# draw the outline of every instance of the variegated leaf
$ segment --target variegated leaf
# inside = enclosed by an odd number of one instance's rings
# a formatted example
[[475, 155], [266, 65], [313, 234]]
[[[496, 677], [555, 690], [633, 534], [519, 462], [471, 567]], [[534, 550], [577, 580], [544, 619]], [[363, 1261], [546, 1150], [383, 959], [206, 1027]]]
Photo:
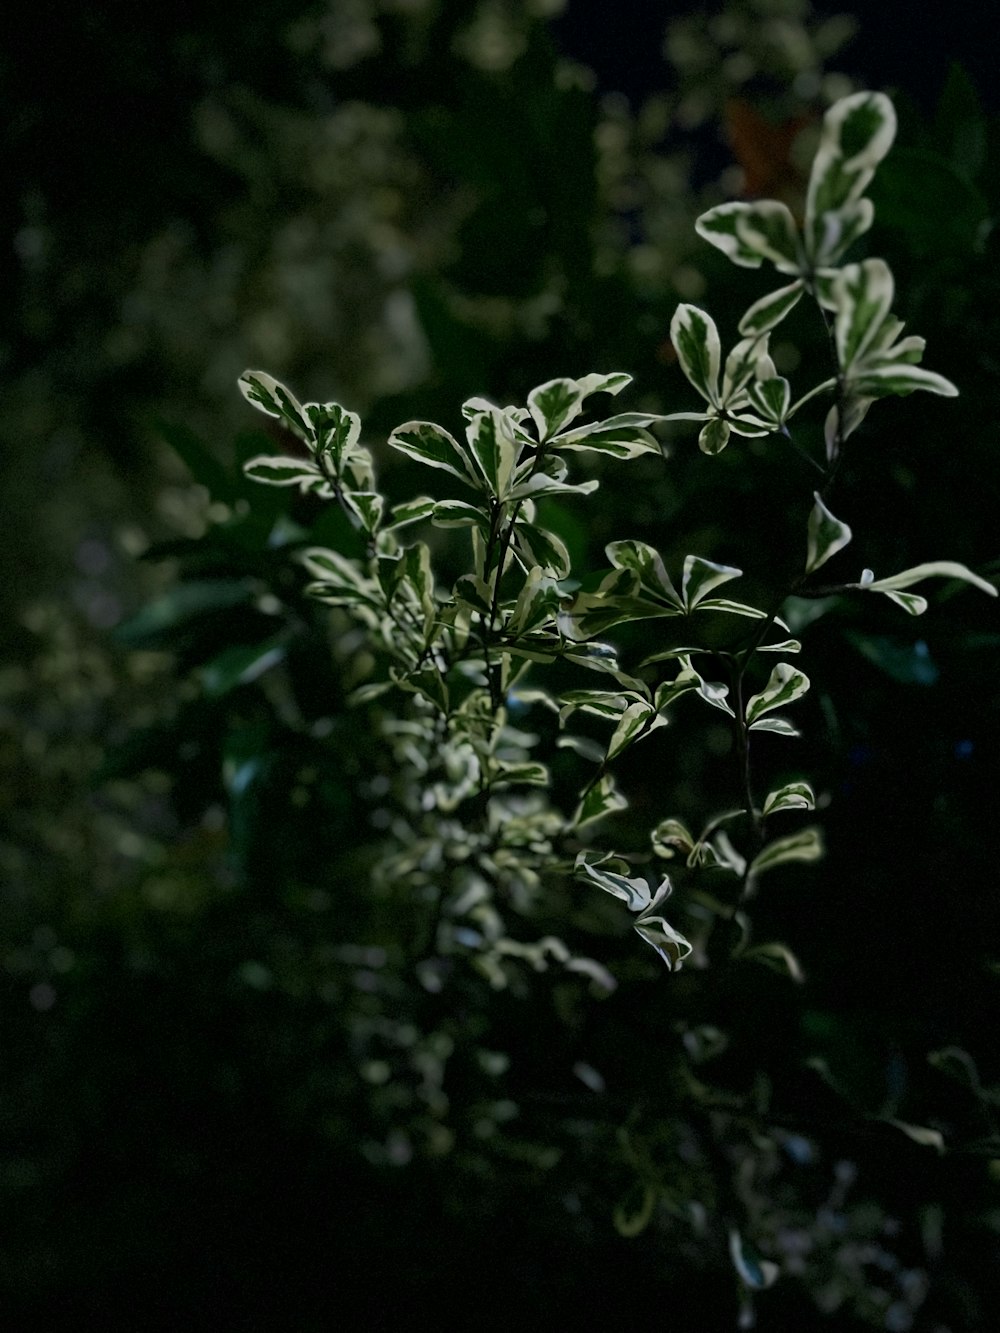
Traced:
[[794, 862], [812, 862], [817, 860], [823, 855], [823, 845], [820, 831], [814, 827], [809, 827], [789, 836], [775, 840], [766, 846], [751, 863], [751, 874], [756, 875], [782, 864]]
[[285, 486], [298, 486], [303, 493], [321, 488], [326, 484], [322, 472], [312, 460], [295, 458], [288, 456], [262, 455], [249, 459], [243, 466], [244, 474], [251, 479], [268, 485]]
[[675, 312], [670, 327], [671, 340], [685, 376], [700, 395], [713, 406], [719, 406], [719, 377], [721, 362], [721, 345], [717, 329], [711, 317], [693, 305], [680, 304]]
[[688, 555], [684, 559], [681, 594], [685, 611], [690, 612], [715, 588], [725, 583], [742, 576], [742, 570], [709, 561], [696, 555]]
[[746, 706], [746, 722], [752, 727], [757, 720], [775, 709], [795, 701], [807, 692], [810, 682], [802, 672], [786, 663], [778, 663], [774, 668], [764, 690], [760, 693], [751, 697]]
[[443, 428], [431, 422], [410, 421], [394, 429], [388, 440], [389, 446], [410, 457], [427, 465], [447, 472], [468, 484], [480, 486], [480, 481], [464, 451], [453, 436]]
[[814, 492], [814, 506], [808, 519], [808, 532], [806, 573], [811, 573], [848, 544], [852, 538], [852, 531], [848, 525], [835, 517], [827, 507], [818, 492]]
[[627, 799], [619, 790], [610, 774], [604, 774], [584, 796], [572, 819], [572, 826], [577, 828], [582, 827], [606, 816], [626, 809], [628, 805]]
[[811, 787], [806, 781], [796, 781], [784, 785], [769, 793], [764, 802], [763, 811], [764, 816], [787, 810], [815, 809], [815, 798]]
[[[870, 259], [843, 268], [834, 282], [835, 320], [835, 335], [839, 364], [848, 375], [855, 364], [861, 362], [889, 313], [894, 293], [894, 282], [887, 264], [882, 259]], [[859, 394], [866, 391], [855, 389]]]
[[239, 377], [238, 386], [245, 399], [259, 410], [270, 416], [282, 420], [298, 437], [310, 442], [313, 434], [302, 406], [291, 392], [272, 376], [262, 371], [247, 370]]
[[787, 286], [776, 290], [761, 298], [751, 305], [740, 320], [738, 327], [741, 334], [745, 337], [758, 337], [769, 332], [782, 322], [801, 298], [805, 289], [803, 281], [799, 280]]

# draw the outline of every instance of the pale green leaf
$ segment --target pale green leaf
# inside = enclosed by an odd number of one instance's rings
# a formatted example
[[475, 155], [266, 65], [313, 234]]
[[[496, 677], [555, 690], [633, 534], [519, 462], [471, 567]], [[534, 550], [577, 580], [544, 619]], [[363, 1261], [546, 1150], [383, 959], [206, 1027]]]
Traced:
[[695, 838], [679, 819], [669, 818], [660, 822], [650, 835], [654, 853], [666, 859], [672, 859], [678, 852], [686, 858], [695, 848]]
[[435, 526], [444, 528], [461, 527], [478, 527], [488, 530], [488, 517], [483, 511], [473, 505], [463, 501], [448, 500], [435, 502], [433, 508], [432, 521]]
[[270, 485], [283, 486], [298, 486], [301, 492], [320, 489], [326, 485], [322, 472], [312, 460], [295, 458], [290, 456], [262, 455], [249, 459], [243, 466], [244, 473], [252, 480]]
[[630, 572], [636, 576], [642, 593], [658, 601], [663, 601], [679, 612], [684, 610], [684, 600], [679, 596], [666, 572], [661, 556], [654, 548], [645, 543], [634, 540], [612, 542], [605, 548], [608, 558], [616, 569]]
[[646, 915], [636, 922], [634, 928], [641, 937], [656, 950], [669, 970], [679, 970], [683, 960], [692, 953], [693, 948], [689, 941], [667, 922], [662, 915]]
[[820, 859], [823, 853], [823, 846], [820, 831], [814, 827], [808, 827], [794, 834], [776, 840], [767, 845], [756, 857], [751, 864], [751, 873], [755, 875], [779, 865], [794, 862], [812, 862]]
[[801, 671], [787, 663], [778, 663], [773, 669], [770, 677], [763, 691], [751, 697], [746, 706], [746, 722], [752, 727], [755, 722], [769, 712], [795, 701], [807, 692], [810, 683], [808, 679]]
[[535, 524], [518, 522], [515, 528], [514, 543], [516, 552], [522, 557], [526, 567], [538, 566], [559, 579], [566, 578], [570, 571], [570, 558], [568, 550], [561, 538], [556, 534]]
[[735, 213], [737, 235], [744, 249], [755, 253], [775, 264], [778, 271], [787, 274], [796, 274], [801, 266], [800, 262], [797, 227], [790, 211], [786, 205], [773, 200], [761, 200], [743, 204]]
[[966, 582], [993, 596], [997, 596], [997, 588], [986, 580], [971, 571], [963, 564], [952, 561], [935, 561], [924, 563], [883, 579], [867, 581], [857, 585], [871, 591], [879, 591], [887, 593], [896, 592], [931, 577], [942, 577]]
[[944, 397], [958, 397], [958, 388], [944, 376], [917, 366], [908, 364], [887, 364], [861, 367], [850, 379], [851, 393], [877, 398], [893, 395], [906, 395], [919, 389]]
[[576, 877], [588, 883], [595, 884], [603, 890], [624, 901], [631, 911], [640, 913], [650, 906], [651, 896], [649, 885], [645, 878], [628, 876], [626, 872], [630, 869], [627, 861], [609, 854], [601, 855], [585, 851], [578, 854], [574, 867]]
[[774, 715], [768, 715], [750, 725], [749, 730], [756, 731], [764, 731], [792, 738], [797, 738], [801, 736], [801, 731], [785, 718]]
[[685, 557], [683, 568], [681, 595], [685, 610], [690, 613], [714, 588], [742, 576], [742, 570], [709, 561], [699, 556], [690, 554]]
[[814, 498], [815, 503], [808, 520], [808, 532], [806, 573], [812, 572], [845, 547], [852, 540], [852, 531], [848, 525], [835, 517], [826, 506], [819, 493], [815, 491]]
[[805, 976], [798, 959], [788, 946], [781, 942], [775, 941], [755, 946], [746, 951], [741, 957], [759, 962], [789, 977], [798, 984], [803, 984]]
[[810, 810], [815, 808], [815, 797], [810, 785], [804, 781], [795, 781], [784, 785], [770, 792], [764, 801], [763, 812], [764, 817], [785, 810]]
[[[889, 313], [894, 293], [893, 277], [887, 263], [877, 258], [846, 266], [840, 271], [833, 285], [833, 298], [836, 306], [835, 321], [835, 337], [839, 363], [842, 369], [849, 374], [855, 363], [861, 362]], [[868, 390], [854, 386], [853, 391], [868, 397]]]
[[611, 762], [648, 730], [651, 719], [656, 719], [656, 712], [650, 704], [644, 701], [637, 701], [628, 705], [621, 717], [610, 740], [605, 762]]
[[610, 775], [606, 774], [585, 794], [573, 817], [572, 826], [579, 828], [611, 814], [619, 812], [627, 808], [628, 802], [624, 795], [620, 792]]
[[431, 497], [421, 496], [408, 501], [392, 506], [389, 513], [389, 520], [385, 527], [385, 531], [393, 531], [412, 524], [432, 517], [436, 507], [436, 503]]
[[900, 1130], [912, 1140], [922, 1146], [932, 1147], [940, 1154], [945, 1153], [945, 1144], [943, 1136], [940, 1131], [928, 1127], [916, 1125], [893, 1118], [887, 1122]]

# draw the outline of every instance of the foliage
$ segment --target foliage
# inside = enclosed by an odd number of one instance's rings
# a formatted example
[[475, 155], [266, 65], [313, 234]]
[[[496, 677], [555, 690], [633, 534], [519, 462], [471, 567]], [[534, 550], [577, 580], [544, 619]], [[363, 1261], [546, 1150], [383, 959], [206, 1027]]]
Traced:
[[[563, 636], [561, 656], [523, 666], [491, 764], [548, 765], [551, 784], [475, 790], [448, 815], [421, 803], [459, 798], [469, 773], [436, 761], [436, 785], [415, 773], [412, 735], [384, 735], [391, 719], [435, 710], [398, 684], [366, 700], [364, 686], [388, 681], [398, 638], [308, 594], [304, 550], [333, 549], [353, 570], [372, 572], [363, 522], [379, 515], [322, 498], [305, 443], [273, 418], [229, 452], [174, 424], [163, 432], [200, 486], [135, 466], [154, 408], [219, 435], [248, 415], [230, 382], [247, 362], [362, 411], [384, 503], [375, 539], [428, 546], [437, 608], [469, 573], [472, 532], [444, 526], [486, 502], [482, 490], [384, 443], [398, 420], [443, 420], [468, 458], [467, 422], [447, 415], [469, 393], [527, 403], [532, 386], [573, 368], [629, 366], [636, 414], [722, 416], [679, 376], [666, 331], [675, 305], [706, 300], [723, 339], [766, 288], [694, 233], [694, 215], [732, 195], [775, 195], [800, 219], [821, 107], [851, 88], [821, 68], [835, 41], [789, 0], [757, 0], [671, 25], [669, 86], [633, 113], [555, 57], [534, 6], [494, 6], [468, 42], [468, 5], [337, 5], [275, 41], [285, 10], [231, 35], [158, 36], [155, 63], [175, 130], [122, 197], [119, 98], [111, 134], [58, 104], [61, 153], [30, 153], [17, 278], [26, 315], [2, 414], [15, 489], [46, 468], [46, 506], [10, 503], [20, 587], [32, 551], [74, 549], [73, 611], [34, 611], [15, 632], [21, 666], [2, 677], [9, 1074], [0, 1102], [11, 1145], [1, 1184], [23, 1224], [4, 1255], [4, 1290], [80, 1318], [169, 1287], [197, 1316], [219, 1307], [323, 1328], [329, 1259], [369, 1274], [377, 1252], [394, 1276], [367, 1295], [386, 1309], [510, 1311], [512, 1273], [521, 1299], [561, 1320], [618, 1284], [618, 1313], [642, 1318], [665, 1291], [682, 1323], [728, 1327], [737, 1293], [783, 1269], [760, 1302], [775, 1322], [978, 1327], [991, 1307], [995, 1066], [980, 1029], [996, 1001], [989, 946], [997, 924], [985, 835], [997, 718], [979, 602], [942, 592], [923, 621], [832, 578], [865, 582], [835, 549], [850, 529], [880, 575], [925, 552], [979, 564], [995, 550], [991, 415], [997, 404], [993, 130], [959, 75], [929, 125], [899, 97], [901, 140], [869, 185], [901, 315], [932, 338], [933, 364], [963, 388], [958, 400], [879, 403], [846, 442], [831, 495], [819, 393], [776, 433], [738, 436], [710, 463], [689, 445], [684, 422], [649, 423], [665, 444], [627, 462], [566, 450], [568, 492], [539, 498], [533, 524], [567, 549], [555, 629], [630, 564], [613, 542], [658, 552], [682, 603], [687, 556], [743, 573], [740, 601], [764, 610], [808, 572], [772, 633], [806, 643], [812, 688], [791, 705], [799, 740], [750, 731], [753, 797], [768, 836], [826, 824], [826, 860], [775, 868], [742, 904], [742, 876], [712, 862], [754, 851], [753, 819], [709, 820], [746, 804], [731, 751], [737, 722], [692, 687], [634, 739], [631, 726], [685, 663], [652, 652], [699, 647], [699, 679], [729, 685], [764, 621], [698, 605], [594, 630], [650, 696], [578, 660], [592, 640]], [[830, 334], [805, 297], [768, 336], [775, 375], [750, 381], [764, 403], [732, 410], [765, 420], [832, 375]], [[695, 947], [672, 976], [628, 927], [647, 915], [666, 868], [675, 887], [661, 924]], [[155, 541], [139, 574], [159, 595], [108, 644], [102, 630], [137, 602], [134, 528], [117, 554], [108, 531], [136, 506]], [[490, 917], [437, 912], [436, 886], [455, 892], [484, 878], [509, 951], [489, 942]], [[628, 807], [573, 828], [582, 790], [602, 766]], [[263, 489], [240, 466], [275, 449], [295, 458], [300, 484]], [[529, 576], [514, 552], [497, 607], [507, 627]], [[70, 204], [74, 134], [76, 130], [93, 216]], [[591, 685], [626, 710], [545, 705]], [[775, 658], [748, 656], [745, 695], [767, 693]], [[885, 291], [866, 233], [843, 258]], [[449, 706], [490, 688], [486, 667], [449, 685]], [[95, 86], [115, 81], [112, 32], [106, 60], [89, 44]], [[735, 167], [705, 132], [725, 117]], [[335, 41], [335, 20], [382, 46]], [[405, 506], [431, 491], [437, 522]], [[483, 614], [469, 604], [471, 661]]]
[[[770, 819], [815, 809], [814, 788], [801, 777], [779, 782], [760, 798], [751, 777], [756, 732], [795, 737], [799, 731], [781, 712], [809, 690], [809, 677], [787, 660], [763, 670], [759, 654], [795, 655], [801, 646], [779, 614], [787, 600], [879, 591], [914, 615], [928, 603], [906, 589], [934, 575], [966, 581], [996, 596], [996, 587], [953, 560], [925, 563], [886, 578], [818, 585], [810, 577], [852, 541], [852, 531], [827, 505], [849, 444], [876, 399], [923, 390], [947, 397], [957, 394], [950, 380], [918, 366], [924, 339], [901, 336], [890, 270], [881, 258], [846, 263], [847, 252], [874, 220], [867, 189], [896, 132], [892, 104], [881, 94], [860, 93], [828, 110], [811, 175], [802, 235], [782, 203], [722, 204], [699, 219], [698, 231], [741, 266], [757, 268], [766, 258], [795, 282], [755, 301], [739, 321], [740, 339], [724, 362], [712, 317], [692, 305], [679, 306], [670, 329], [681, 370], [707, 407], [699, 413], [621, 412], [580, 423], [592, 395], [622, 393], [630, 377], [617, 373], [551, 380], [530, 391], [525, 407], [499, 407], [480, 397], [463, 404], [464, 434], [424, 421], [407, 421], [389, 434], [388, 446], [446, 479], [452, 496], [419, 495], [393, 504], [379, 489], [359, 418], [336, 403], [304, 403], [264, 372], [246, 372], [239, 383], [245, 398], [305, 446], [300, 454], [258, 454], [243, 465], [248, 478], [334, 502], [344, 522], [340, 548], [301, 544], [296, 561], [310, 577], [303, 594], [338, 609], [356, 629], [341, 632], [348, 705], [364, 712], [381, 798], [370, 820], [389, 834], [374, 846], [370, 883], [416, 923], [413, 973], [424, 990], [448, 995], [456, 968], [467, 957], [494, 988], [523, 987], [524, 968], [582, 974], [598, 992], [616, 989], [615, 968], [582, 953], [577, 941], [614, 927], [590, 902], [566, 891], [570, 876], [619, 900], [635, 915], [635, 929], [672, 971], [692, 957], [703, 970], [721, 957], [766, 964], [801, 982], [803, 969], [785, 942], [754, 943], [747, 905], [766, 871], [819, 858], [823, 845], [815, 825], [773, 836]], [[657, 421], [701, 420], [700, 449], [718, 455], [732, 436], [785, 438], [821, 474], [806, 528], [802, 568], [787, 588], [771, 589], [764, 607], [712, 594], [743, 571], [690, 553], [675, 585], [659, 552], [641, 540], [619, 539], [606, 546], [610, 570], [575, 569], [564, 541], [538, 514], [545, 501], [594, 494], [598, 479], [571, 480], [570, 464], [582, 453], [623, 461], [661, 452], [649, 430]], [[629, 806], [616, 774], [636, 746], [664, 728], [685, 695], [730, 718], [738, 808], [703, 817], [699, 836], [655, 802], [647, 847], [608, 848], [606, 825]], [[781, 1241], [745, 1203], [718, 1198], [703, 1225], [726, 1238], [747, 1310], [752, 1292], [771, 1285], [781, 1268]], [[769, 338], [807, 293], [829, 330], [831, 374], [796, 398], [768, 354]], [[629, 1235], [644, 1230], [663, 1200], [694, 1209], [693, 1183], [638, 1168], [643, 1197], [637, 1216], [623, 1211], [618, 1226]], [[682, 859], [684, 933], [664, 914], [672, 879], [651, 873], [655, 858]], [[466, 533], [471, 563], [448, 547], [406, 541], [412, 526], [427, 525]], [[766, 1141], [770, 1102], [754, 1090], [729, 1103]], [[638, 663], [602, 637], [647, 622]], [[277, 659], [271, 638], [239, 658], [237, 681]], [[820, 432], [791, 420], [822, 397], [832, 400]], [[690, 1068], [693, 1116], [714, 1097]], [[585, 715], [612, 724], [609, 740], [575, 728]], [[901, 1125], [917, 1142], [941, 1142], [936, 1132]], [[600, 687], [587, 687], [580, 670], [599, 673]], [[822, 461], [808, 443], [819, 433], [824, 441]], [[706, 1030], [688, 1048], [701, 1060]], [[738, 1134], [727, 1151], [746, 1151]]]

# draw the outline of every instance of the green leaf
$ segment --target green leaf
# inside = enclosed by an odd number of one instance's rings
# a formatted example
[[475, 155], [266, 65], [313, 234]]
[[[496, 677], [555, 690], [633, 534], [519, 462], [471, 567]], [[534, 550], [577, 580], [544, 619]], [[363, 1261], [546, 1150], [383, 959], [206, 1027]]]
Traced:
[[694, 687], [698, 694], [709, 704], [730, 716], [735, 716], [732, 709], [726, 700], [729, 693], [729, 687], [719, 682], [709, 682], [703, 679], [693, 666], [690, 658], [684, 657], [680, 659], [684, 668], [685, 676], [690, 676], [694, 683]]
[[823, 846], [820, 831], [814, 827], [809, 827], [789, 836], [775, 840], [766, 846], [751, 863], [750, 872], [755, 875], [779, 865], [794, 862], [812, 862], [820, 859], [823, 853]]
[[773, 375], [775, 369], [768, 356], [768, 335], [745, 337], [736, 344], [726, 358], [720, 402], [734, 412], [741, 407], [743, 400], [742, 392], [754, 377], [763, 377], [762, 367], [768, 365]]
[[716, 455], [722, 452], [729, 440], [731, 432], [730, 424], [715, 416], [709, 420], [699, 434], [698, 441], [699, 447], [703, 453], [710, 455]]
[[666, 859], [672, 859], [678, 852], [686, 858], [694, 849], [696, 844], [693, 835], [679, 819], [669, 818], [662, 821], [652, 832], [651, 840], [654, 853]]
[[818, 492], [814, 492], [814, 505], [808, 521], [808, 532], [806, 573], [811, 573], [848, 544], [852, 538], [852, 531], [848, 525], [834, 517], [825, 504]]
[[607, 557], [615, 568], [630, 571], [637, 576], [640, 589], [646, 595], [657, 601], [662, 601], [678, 611], [684, 611], [684, 601], [678, 594], [666, 572], [662, 559], [657, 551], [646, 543], [634, 540], [611, 542], [606, 548]]
[[429, 466], [446, 471], [464, 482], [478, 487], [481, 483], [462, 449], [450, 433], [432, 422], [410, 421], [394, 429], [388, 440], [389, 446], [410, 457]]
[[436, 502], [433, 507], [432, 522], [435, 526], [443, 528], [468, 527], [479, 527], [484, 533], [488, 530], [489, 522], [487, 515], [480, 509], [464, 501], [447, 500]]
[[472, 575], [464, 575], [457, 580], [453, 588], [453, 595], [456, 600], [470, 607], [484, 616], [489, 617], [491, 613], [492, 593], [488, 585], [479, 577]]
[[661, 453], [660, 445], [644, 427], [659, 419], [656, 415], [642, 413], [623, 413], [602, 421], [564, 432], [550, 442], [550, 447], [555, 450], [587, 451], [601, 453], [623, 460], [627, 460], [645, 453]]
[[479, 413], [474, 416], [465, 430], [471, 453], [492, 495], [500, 499], [505, 499], [509, 491], [519, 448], [509, 422], [504, 414], [495, 408], [489, 412]]
[[801, 298], [805, 289], [803, 281], [799, 280], [762, 297], [750, 306], [739, 322], [738, 328], [741, 335], [758, 337], [770, 331], [783, 321]]
[[389, 520], [385, 527], [384, 531], [394, 531], [408, 525], [428, 519], [434, 515], [437, 503], [431, 497], [421, 496], [412, 500], [395, 505], [390, 509]]
[[595, 884], [604, 891], [625, 902], [631, 911], [638, 913], [644, 911], [651, 903], [651, 892], [646, 878], [630, 877], [625, 873], [630, 868], [628, 862], [611, 854], [599, 854], [589, 851], [578, 853], [574, 868], [577, 878], [590, 884]]
[[508, 634], [526, 634], [555, 619], [559, 608], [560, 594], [555, 581], [544, 574], [541, 567], [535, 566], [530, 570], [505, 629]]
[[770, 792], [764, 801], [763, 812], [764, 817], [786, 810], [810, 810], [815, 808], [815, 797], [810, 785], [804, 781], [794, 781]]
[[[857, 264], [848, 265], [839, 272], [833, 283], [833, 297], [835, 304], [835, 337], [839, 363], [842, 369], [849, 374], [856, 362], [860, 362], [875, 339], [890, 310], [894, 292], [893, 278], [887, 264], [882, 259], [869, 259]], [[868, 391], [852, 385], [853, 392], [868, 395]]]
[[627, 699], [622, 693], [581, 689], [564, 692], [559, 697], [561, 724], [576, 711], [582, 711], [598, 716], [618, 720], [627, 706]]
[[694, 228], [701, 237], [721, 251], [736, 265], [748, 268], [760, 268], [763, 260], [762, 252], [749, 246], [741, 235], [738, 224], [741, 216], [750, 205], [742, 202], [730, 202], [716, 206], [697, 218]]
[[896, 130], [896, 117], [891, 101], [881, 93], [859, 92], [836, 102], [825, 114], [820, 142], [812, 167], [807, 194], [805, 232], [807, 251], [814, 264], [822, 263], [840, 236], [830, 237], [828, 217], [860, 198], [892, 144]]
[[531, 416], [537, 428], [539, 440], [545, 442], [576, 417], [582, 409], [583, 395], [577, 381], [565, 378], [550, 381], [532, 390], [528, 397], [528, 405]]
[[605, 774], [599, 780], [586, 794], [575, 812], [572, 821], [574, 827], [579, 828], [613, 813], [620, 812], [628, 807], [627, 798], [619, 791], [611, 775]]
[[[967, 582], [994, 597], [998, 595], [996, 587], [971, 571], [963, 564], [951, 561], [937, 561], [925, 563], [880, 580], [863, 581], [855, 586], [871, 591], [883, 592], [913, 614], [920, 614], [926, 607], [926, 601], [920, 597], [901, 595], [899, 591], [931, 577], [942, 577]], [[908, 603], [920, 604], [918, 610]]]
[[807, 692], [810, 682], [802, 672], [786, 663], [778, 663], [773, 669], [767, 684], [762, 692], [751, 697], [746, 706], [746, 721], [751, 728], [755, 722], [765, 714], [796, 700]]
[[954, 384], [941, 375], [918, 366], [903, 364], [872, 366], [865, 366], [851, 377], [850, 388], [853, 393], [872, 398], [878, 398], [893, 395], [905, 395], [917, 390], [923, 390], [944, 397], [958, 397], [958, 390]]
[[762, 718], [752, 724], [749, 729], [755, 731], [765, 731], [793, 738], [801, 737], [801, 732], [790, 722], [782, 717], [770, 715]]
[[494, 760], [495, 764], [491, 784], [507, 786], [516, 784], [521, 785], [538, 786], [546, 788], [551, 785], [551, 774], [546, 766], [538, 762], [528, 761], [517, 763]]
[[297, 436], [307, 441], [312, 441], [312, 429], [302, 406], [285, 386], [265, 372], [247, 370], [239, 378], [238, 385], [245, 399], [259, 410], [272, 417], [282, 420]]
[[298, 486], [302, 493], [323, 488], [326, 484], [322, 472], [312, 460], [295, 458], [290, 456], [262, 455], [250, 459], [244, 464], [243, 471], [251, 480], [275, 486]]
[[736, 213], [736, 230], [743, 247], [774, 263], [779, 272], [793, 275], [799, 271], [800, 265], [797, 229], [793, 216], [786, 205], [772, 200], [762, 200], [743, 204]]
[[361, 424], [359, 416], [334, 402], [324, 403], [306, 403], [302, 410], [311, 427], [310, 447], [316, 452], [331, 457], [338, 472], [342, 463], [356, 447], [360, 438]]
[[362, 528], [366, 533], [374, 534], [380, 526], [385, 499], [380, 493], [369, 491], [346, 491], [343, 496], [344, 505], [356, 515]]
[[670, 327], [670, 337], [685, 376], [700, 395], [713, 406], [720, 406], [718, 385], [721, 360], [721, 346], [717, 329], [711, 317], [693, 305], [680, 304], [675, 312]]
[[609, 743], [606, 759], [609, 763], [615, 759], [650, 729], [650, 724], [657, 716], [653, 706], [644, 701], [638, 701], [628, 705], [621, 717]]
[[742, 570], [709, 561], [698, 556], [689, 554], [685, 557], [683, 569], [681, 594], [685, 611], [689, 613], [705, 598], [712, 589], [722, 584], [742, 576]]
[[774, 375], [766, 379], [760, 379], [749, 385], [747, 390], [751, 405], [755, 408], [762, 418], [779, 428], [783, 425], [787, 416], [791, 400], [791, 391], [788, 379]]
[[514, 540], [515, 550], [522, 556], [526, 567], [538, 566], [558, 579], [566, 578], [570, 571], [570, 556], [564, 542], [554, 533], [535, 524], [519, 522], [515, 525]]
[[262, 643], [250, 645], [233, 645], [225, 649], [200, 668], [198, 674], [206, 694], [212, 697], [220, 697], [241, 686], [252, 683], [284, 659], [287, 649], [286, 640], [273, 637]]

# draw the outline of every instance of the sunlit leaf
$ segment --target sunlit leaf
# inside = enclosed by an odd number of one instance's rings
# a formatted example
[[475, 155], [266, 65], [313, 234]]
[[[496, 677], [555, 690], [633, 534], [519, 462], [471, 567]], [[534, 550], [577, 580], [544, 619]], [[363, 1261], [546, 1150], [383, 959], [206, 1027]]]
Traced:
[[575, 873], [577, 878], [596, 885], [606, 892], [624, 901], [631, 911], [639, 913], [649, 907], [652, 897], [646, 878], [630, 876], [626, 873], [630, 868], [627, 861], [609, 854], [602, 855], [586, 851], [578, 854], [575, 864]]
[[773, 669], [770, 677], [763, 691], [751, 697], [746, 706], [746, 722], [751, 726], [767, 713], [795, 701], [807, 692], [810, 683], [807, 677], [799, 670], [786, 663], [778, 663]]
[[764, 817], [785, 810], [810, 810], [815, 808], [815, 797], [810, 785], [804, 781], [796, 781], [784, 785], [770, 792], [766, 797], [763, 808]]
[[754, 859], [751, 864], [751, 873], [756, 875], [779, 865], [794, 862], [812, 862], [820, 859], [823, 853], [823, 846], [820, 831], [814, 827], [809, 827], [794, 834], [776, 840], [767, 845]]
[[617, 787], [610, 775], [605, 774], [587, 792], [577, 809], [571, 822], [573, 826], [579, 828], [613, 813], [619, 812], [627, 808], [628, 804], [627, 800]]
[[681, 596], [686, 611], [691, 612], [712, 589], [724, 583], [742, 576], [742, 570], [710, 561], [696, 555], [686, 555], [683, 567]]
[[814, 492], [814, 506], [809, 516], [808, 527], [806, 572], [811, 573], [848, 544], [852, 538], [852, 532], [848, 525], [835, 517], [827, 507], [819, 493]]

